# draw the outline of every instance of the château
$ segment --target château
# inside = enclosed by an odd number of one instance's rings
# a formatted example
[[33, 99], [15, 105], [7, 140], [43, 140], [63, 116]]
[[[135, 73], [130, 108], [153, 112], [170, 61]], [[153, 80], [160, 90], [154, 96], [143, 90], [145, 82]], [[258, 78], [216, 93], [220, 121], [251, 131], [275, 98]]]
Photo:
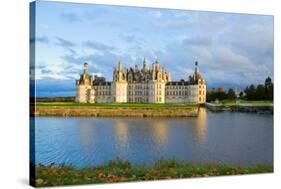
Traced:
[[113, 81], [108, 82], [105, 78], [94, 75], [89, 75], [88, 70], [88, 64], [84, 62], [84, 72], [80, 75], [80, 79], [76, 81], [76, 101], [84, 103], [196, 103], [201, 104], [206, 102], [206, 83], [199, 71], [199, 67], [198, 62], [195, 62], [195, 69], [194, 74], [189, 76], [186, 80], [172, 81], [171, 77], [171, 73], [164, 68], [160, 68], [158, 60], [153, 63], [151, 67], [148, 67], [146, 58], [144, 58], [142, 69], [137, 65], [133, 68], [126, 69], [122, 67], [122, 63], [118, 61], [118, 68], [114, 68], [113, 75]]

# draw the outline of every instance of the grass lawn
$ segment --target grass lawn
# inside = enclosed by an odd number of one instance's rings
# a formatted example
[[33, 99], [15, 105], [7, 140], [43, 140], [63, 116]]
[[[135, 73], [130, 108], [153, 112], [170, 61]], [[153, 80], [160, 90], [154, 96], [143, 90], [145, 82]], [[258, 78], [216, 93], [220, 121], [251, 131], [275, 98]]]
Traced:
[[269, 173], [273, 172], [273, 166], [234, 167], [220, 164], [195, 164], [172, 160], [163, 160], [157, 161], [153, 166], [132, 166], [128, 161], [116, 160], [103, 165], [90, 168], [83, 168], [79, 169], [69, 166], [62, 165], [56, 166], [52, 164], [48, 166], [40, 165], [36, 167], [36, 176], [35, 183], [37, 187], [44, 186], [72, 185], [77, 184], [103, 183], [122, 182], [132, 181], [153, 180], [163, 179], [184, 178], [204, 177], [226, 175], [248, 174], [259, 173]]
[[[272, 104], [273, 102], [274, 101], [266, 100], [252, 101], [244, 100], [240, 100], [240, 104], [257, 104], [261, 105], [262, 104]], [[224, 105], [229, 106], [235, 106], [236, 104], [236, 100], [223, 100], [220, 102]]]
[[95, 108], [146, 108], [150, 109], [157, 108], [161, 109], [162, 108], [195, 108], [199, 105], [195, 104], [139, 104], [119, 103], [88, 103], [68, 102], [37, 102], [36, 105], [37, 106], [52, 107], [56, 106], [57, 107], [85, 107], [90, 108], [88, 107]]

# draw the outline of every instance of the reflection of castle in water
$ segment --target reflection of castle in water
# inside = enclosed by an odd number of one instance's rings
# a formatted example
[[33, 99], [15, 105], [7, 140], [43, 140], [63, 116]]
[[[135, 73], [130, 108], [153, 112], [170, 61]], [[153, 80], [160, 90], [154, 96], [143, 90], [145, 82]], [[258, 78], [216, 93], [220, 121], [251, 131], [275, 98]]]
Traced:
[[92, 148], [93, 145], [95, 145], [96, 136], [96, 132], [93, 130], [95, 129], [92, 125], [90, 120], [81, 118], [79, 120], [79, 125], [80, 125], [79, 129], [80, 133], [80, 138], [81, 144], [84, 150], [88, 152], [90, 152]]
[[115, 135], [119, 145], [123, 147], [127, 146], [128, 144], [128, 122], [118, 119], [115, 121], [114, 128]]
[[[115, 119], [109, 122], [113, 127], [105, 132], [103, 131], [104, 127], [99, 128], [95, 125], [93, 125], [93, 122], [89, 120], [85, 120], [81, 118], [79, 121], [80, 123], [80, 138], [81, 144], [84, 150], [90, 153], [95, 145], [99, 145], [98, 140], [102, 137], [114, 137], [108, 140], [113, 140], [110, 146], [118, 146], [119, 153], [125, 155], [133, 149], [129, 149], [134, 146], [133, 141], [129, 140], [136, 138], [132, 135], [138, 135], [139, 139], [146, 138], [148, 134], [153, 143], [157, 148], [162, 149], [166, 147], [171, 140], [178, 140], [178, 138], [168, 138], [175, 135], [171, 134], [174, 125], [170, 125], [170, 119], [144, 119], [140, 120], [132, 119]], [[207, 136], [207, 112], [205, 108], [200, 108], [198, 117], [194, 119], [194, 122], [186, 121], [186, 118], [177, 118], [176, 121], [189, 123], [186, 126], [186, 131], [190, 133], [191, 132], [195, 139], [198, 143], [205, 143]], [[101, 136], [99, 135], [107, 133], [107, 136]], [[179, 137], [187, 137], [184, 135], [179, 135]], [[98, 126], [102, 123], [97, 123]], [[98, 122], [100, 120], [94, 120]]]
[[169, 124], [168, 126], [167, 122], [160, 120], [156, 120], [154, 121], [153, 121], [151, 126], [152, 130], [153, 138], [156, 143], [160, 146], [162, 147], [166, 144], [168, 140], [169, 130]]
[[197, 123], [195, 129], [196, 134], [195, 132], [197, 138], [200, 143], [205, 141], [207, 136], [207, 110], [204, 108], [199, 108], [199, 115], [197, 119]]

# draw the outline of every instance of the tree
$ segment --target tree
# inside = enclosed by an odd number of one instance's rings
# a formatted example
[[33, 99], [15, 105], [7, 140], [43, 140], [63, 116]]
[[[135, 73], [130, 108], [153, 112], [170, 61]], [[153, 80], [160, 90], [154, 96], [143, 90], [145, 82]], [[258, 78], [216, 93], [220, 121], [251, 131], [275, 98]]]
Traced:
[[212, 89], [211, 91], [207, 91], [206, 96], [206, 98], [207, 102], [214, 101], [217, 99], [219, 100], [223, 100], [227, 98], [227, 94], [224, 92], [224, 88], [218, 88], [216, 89]]
[[236, 99], [236, 95], [234, 90], [231, 88], [228, 90], [227, 97], [227, 99], [232, 100]]
[[265, 89], [264, 85], [260, 84], [259, 84], [256, 89], [256, 95], [255, 96], [256, 100], [264, 100], [265, 98]]
[[[245, 94], [243, 98], [244, 98], [247, 100], [273, 100], [273, 90], [274, 86], [270, 77], [267, 77], [265, 80], [264, 84], [260, 84], [256, 86], [252, 84], [250, 86], [246, 86], [245, 91], [244, 89], [244, 94]], [[243, 94], [242, 92], [239, 94], [240, 98], [244, 95]]]
[[256, 100], [256, 89], [254, 85], [252, 83], [249, 87], [247, 86], [244, 92], [245, 92], [245, 96], [247, 100]]
[[239, 94], [239, 98], [241, 99], [242, 98], [244, 94], [242, 90]]
[[270, 77], [267, 77], [265, 81], [264, 88], [265, 92], [264, 90], [265, 95], [264, 93], [265, 96], [264, 99], [267, 100], [273, 100], [273, 85], [272, 81]]

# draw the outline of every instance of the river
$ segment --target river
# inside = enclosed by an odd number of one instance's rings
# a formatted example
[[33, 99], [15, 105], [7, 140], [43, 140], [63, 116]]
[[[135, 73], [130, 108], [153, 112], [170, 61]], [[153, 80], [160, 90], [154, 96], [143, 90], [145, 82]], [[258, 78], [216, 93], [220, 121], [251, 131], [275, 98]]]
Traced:
[[273, 115], [267, 115], [247, 113], [231, 112], [223, 112], [215, 113], [200, 107], [199, 117], [179, 118], [88, 118], [42, 117], [36, 117], [35, 136], [35, 164], [49, 164], [53, 162], [57, 164], [63, 163], [77, 167], [92, 166], [103, 164], [110, 160], [118, 158], [128, 160], [134, 164], [150, 164], [159, 159], [173, 159], [199, 163], [225, 163], [231, 165], [248, 166], [260, 164], [269, 165], [273, 165]]

